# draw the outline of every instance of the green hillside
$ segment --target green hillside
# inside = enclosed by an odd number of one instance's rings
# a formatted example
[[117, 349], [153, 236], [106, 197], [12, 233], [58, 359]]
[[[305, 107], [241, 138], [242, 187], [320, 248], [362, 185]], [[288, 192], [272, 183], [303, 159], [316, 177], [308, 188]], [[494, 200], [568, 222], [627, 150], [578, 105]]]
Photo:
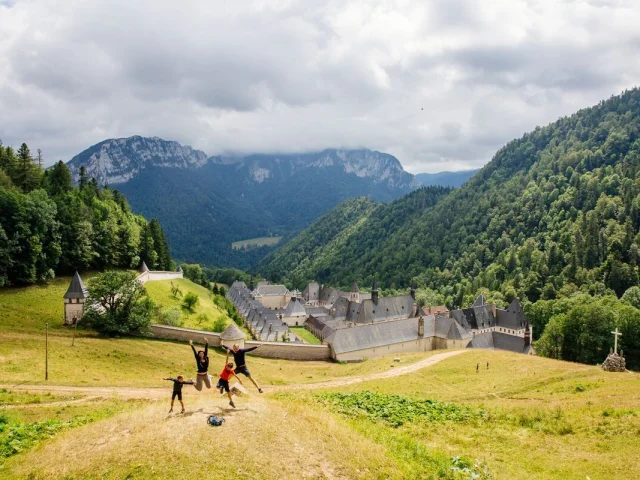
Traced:
[[[588, 285], [592, 289], [611, 289], [619, 295], [638, 282], [637, 266], [640, 259], [640, 185], [637, 178], [640, 168], [640, 90], [634, 89], [527, 134], [503, 147], [479, 173], [432, 208], [425, 208], [412, 215], [414, 193], [378, 210], [361, 224], [350, 242], [338, 240], [323, 246], [327, 262], [300, 262], [299, 257], [311, 228], [286, 245], [261, 268], [265, 273], [287, 281], [292, 275], [345, 286], [352, 278], [368, 283], [375, 275], [388, 286], [407, 287], [414, 278], [422, 284], [443, 291], [454, 305], [460, 287], [473, 290], [483, 287], [535, 301], [540, 298], [554, 298], [563, 287]], [[343, 214], [339, 208], [324, 219]]]
[[296, 281], [296, 285], [302, 285], [311, 279], [335, 285], [349, 286], [353, 280], [360, 282], [362, 279], [354, 269], [358, 263], [376, 250], [379, 240], [406, 223], [412, 222], [448, 194], [452, 189], [441, 187], [425, 187], [417, 190], [389, 204], [379, 204], [362, 197], [348, 200], [318, 219], [309, 227], [285, 245], [266, 257], [259, 267], [261, 273], [268, 278], [290, 282]]
[[[184, 278], [172, 280], [154, 281], [146, 283], [145, 287], [151, 298], [160, 308], [172, 310], [179, 314], [179, 326], [196, 329], [211, 331], [221, 331], [232, 321], [225, 309], [215, 303], [216, 299], [211, 291], [200, 285], [195, 284], [189, 279]], [[182, 306], [184, 298], [190, 292], [198, 297], [198, 302], [191, 313]], [[172, 285], [180, 289], [180, 293], [175, 296], [172, 293]]]

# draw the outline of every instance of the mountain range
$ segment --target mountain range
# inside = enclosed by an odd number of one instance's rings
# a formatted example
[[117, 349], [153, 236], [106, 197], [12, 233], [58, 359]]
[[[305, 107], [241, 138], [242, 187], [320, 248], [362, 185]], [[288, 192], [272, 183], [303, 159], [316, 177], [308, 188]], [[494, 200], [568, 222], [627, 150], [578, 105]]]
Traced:
[[148, 218], [157, 218], [163, 226], [174, 257], [181, 260], [198, 262], [208, 265], [247, 268], [267, 253], [270, 247], [233, 250], [231, 242], [267, 236], [291, 237], [334, 206], [351, 197], [364, 196], [376, 201], [389, 202], [419, 187], [413, 175], [404, 171], [399, 161], [391, 155], [366, 149], [354, 150], [329, 149], [320, 152], [299, 154], [255, 154], [244, 156], [208, 156], [203, 152], [162, 138], [133, 137], [105, 140], [83, 151], [68, 162], [74, 181], [78, 181], [82, 167], [102, 185], [107, 184], [125, 194], [134, 211]]

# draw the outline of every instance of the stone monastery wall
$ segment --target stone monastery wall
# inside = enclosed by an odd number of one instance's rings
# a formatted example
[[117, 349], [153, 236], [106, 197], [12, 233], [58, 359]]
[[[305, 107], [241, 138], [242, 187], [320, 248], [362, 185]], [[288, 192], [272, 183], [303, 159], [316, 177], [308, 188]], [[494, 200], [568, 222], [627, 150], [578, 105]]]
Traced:
[[[244, 343], [245, 348], [249, 348], [257, 345], [263, 344], [263, 346], [249, 354], [257, 357], [287, 359], [290, 360], [305, 360], [326, 361], [331, 359], [331, 348], [327, 345], [320, 345], [298, 344], [283, 342], [272, 342], [264, 343], [255, 341], [245, 340]], [[206, 331], [154, 324], [152, 324], [151, 329], [154, 338], [170, 340], [177, 340], [187, 342], [191, 339], [201, 345], [203, 336], [208, 338], [210, 346], [215, 347], [221, 346], [220, 334]]]
[[183, 278], [183, 272], [159, 271], [147, 271], [140, 274], [137, 279], [143, 284], [149, 281], [177, 279]]

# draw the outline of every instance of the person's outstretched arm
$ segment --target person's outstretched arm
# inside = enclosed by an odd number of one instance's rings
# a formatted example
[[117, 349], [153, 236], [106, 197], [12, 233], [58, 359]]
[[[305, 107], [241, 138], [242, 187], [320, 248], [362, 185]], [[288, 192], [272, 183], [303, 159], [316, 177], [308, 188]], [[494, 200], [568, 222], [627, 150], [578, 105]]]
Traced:
[[243, 383], [239, 377], [234, 373], [232, 374], [231, 375], [236, 378], [241, 385], [243, 384]]
[[172, 381], [176, 381], [176, 379], [168, 377], [169, 378], [163, 378], [163, 380]]
[[204, 356], [207, 357], [208, 353], [208, 347], [209, 343], [207, 338], [205, 337], [203, 337], [205, 341], [205, 345]]
[[249, 348], [243, 349], [244, 352], [249, 352], [254, 350], [264, 345], [265, 344], [259, 344], [261, 345], [254, 346]]
[[194, 348], [193, 344], [192, 340], [189, 340], [189, 345], [190, 345], [196, 359], [196, 361], [198, 360], [198, 356], [195, 347]]

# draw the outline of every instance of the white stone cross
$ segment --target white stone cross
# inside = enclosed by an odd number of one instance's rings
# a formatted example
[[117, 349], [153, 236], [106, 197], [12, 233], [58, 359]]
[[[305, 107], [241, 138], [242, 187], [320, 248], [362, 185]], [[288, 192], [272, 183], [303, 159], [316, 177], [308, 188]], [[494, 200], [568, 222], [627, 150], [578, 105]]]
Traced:
[[622, 336], [621, 332], [620, 334], [619, 332], [617, 326], [615, 332], [614, 331], [610, 332], [615, 335], [614, 353], [617, 354], [618, 336]]

